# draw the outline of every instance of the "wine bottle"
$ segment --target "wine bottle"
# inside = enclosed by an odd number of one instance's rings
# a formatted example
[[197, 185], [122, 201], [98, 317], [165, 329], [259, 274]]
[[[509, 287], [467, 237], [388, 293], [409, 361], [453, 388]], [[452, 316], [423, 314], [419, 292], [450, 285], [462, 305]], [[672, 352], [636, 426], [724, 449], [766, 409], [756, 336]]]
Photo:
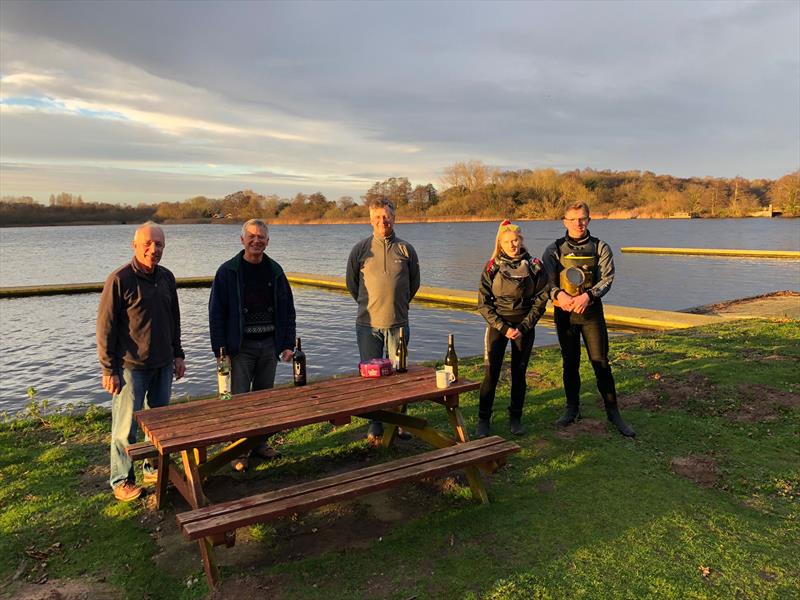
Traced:
[[218, 389], [219, 399], [222, 400], [227, 400], [231, 398], [231, 370], [230, 359], [225, 353], [225, 348], [221, 346], [220, 351], [219, 360], [217, 364]]
[[445, 369], [453, 371], [454, 381], [458, 381], [458, 358], [454, 346], [454, 335], [449, 333], [448, 340], [448, 344], [447, 353], [444, 361]]
[[407, 372], [408, 349], [405, 341], [404, 330], [402, 326], [400, 329], [396, 352], [397, 358], [397, 365], [396, 369], [398, 373], [403, 373]]
[[306, 374], [306, 356], [301, 347], [301, 338], [296, 338], [296, 347], [295, 347], [292, 361], [293, 363], [293, 368], [294, 386], [305, 386], [307, 381]]

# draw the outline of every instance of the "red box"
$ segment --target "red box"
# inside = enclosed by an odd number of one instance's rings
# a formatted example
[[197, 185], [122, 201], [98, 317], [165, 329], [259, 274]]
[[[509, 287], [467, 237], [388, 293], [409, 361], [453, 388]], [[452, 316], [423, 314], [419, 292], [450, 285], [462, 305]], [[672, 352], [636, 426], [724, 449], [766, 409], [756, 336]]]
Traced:
[[374, 378], [392, 375], [393, 371], [391, 361], [387, 359], [370, 359], [372, 360], [361, 362], [359, 364], [359, 372], [362, 377], [370, 378]]

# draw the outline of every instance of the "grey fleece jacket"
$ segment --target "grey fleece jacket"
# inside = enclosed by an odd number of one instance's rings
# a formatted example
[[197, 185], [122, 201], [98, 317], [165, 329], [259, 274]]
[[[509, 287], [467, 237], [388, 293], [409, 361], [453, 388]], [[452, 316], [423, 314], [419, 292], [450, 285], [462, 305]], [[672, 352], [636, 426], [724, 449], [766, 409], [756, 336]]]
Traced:
[[168, 365], [176, 358], [185, 358], [181, 343], [180, 311], [174, 275], [167, 269], [158, 265], [152, 273], [143, 272], [134, 259], [110, 274], [105, 283], [99, 303], [96, 327], [97, 351], [103, 375], [119, 374], [123, 368], [138, 369], [160, 368]]
[[379, 238], [373, 235], [360, 241], [353, 247], [347, 263], [346, 282], [348, 290], [358, 305], [356, 324], [383, 329], [393, 328], [408, 325], [408, 311], [410, 302], [420, 287], [420, 274], [417, 254], [410, 244], [396, 237], [394, 233], [388, 238]]

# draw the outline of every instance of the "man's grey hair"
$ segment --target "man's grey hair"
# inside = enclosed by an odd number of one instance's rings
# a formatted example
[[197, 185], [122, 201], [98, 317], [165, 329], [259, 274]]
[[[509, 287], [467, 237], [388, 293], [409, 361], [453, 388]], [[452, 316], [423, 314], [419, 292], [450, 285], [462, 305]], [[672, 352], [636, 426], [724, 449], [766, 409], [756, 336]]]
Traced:
[[268, 227], [266, 223], [262, 220], [253, 218], [254, 219], [250, 219], [243, 224], [241, 232], [241, 236], [243, 239], [247, 232], [247, 228], [251, 226], [256, 226], [263, 231], [268, 238]]
[[394, 215], [396, 211], [394, 203], [386, 197], [381, 197], [370, 200], [368, 204], [368, 209], [372, 210], [384, 208], [388, 209]]
[[576, 202], [572, 202], [567, 204], [564, 209], [564, 217], [569, 212], [575, 210], [580, 210], [585, 211], [587, 217], [590, 216], [590, 210], [588, 204], [585, 202], [580, 201]]
[[157, 229], [163, 233], [162, 227], [157, 223], [151, 220], [148, 220], [137, 227], [134, 233], [134, 239], [137, 233], [142, 230], [148, 228], [152, 228]]

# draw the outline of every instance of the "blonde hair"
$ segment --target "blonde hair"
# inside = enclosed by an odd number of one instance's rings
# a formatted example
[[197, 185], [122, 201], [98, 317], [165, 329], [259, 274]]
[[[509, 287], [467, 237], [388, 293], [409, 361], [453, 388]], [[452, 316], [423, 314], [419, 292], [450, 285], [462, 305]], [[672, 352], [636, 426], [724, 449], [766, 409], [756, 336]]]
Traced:
[[510, 220], [506, 219], [500, 223], [496, 237], [494, 250], [490, 260], [494, 260], [501, 253], [501, 246], [500, 239], [502, 234], [506, 232], [512, 232], [517, 233], [521, 240], [524, 240], [520, 227], [516, 225], [512, 224]]

